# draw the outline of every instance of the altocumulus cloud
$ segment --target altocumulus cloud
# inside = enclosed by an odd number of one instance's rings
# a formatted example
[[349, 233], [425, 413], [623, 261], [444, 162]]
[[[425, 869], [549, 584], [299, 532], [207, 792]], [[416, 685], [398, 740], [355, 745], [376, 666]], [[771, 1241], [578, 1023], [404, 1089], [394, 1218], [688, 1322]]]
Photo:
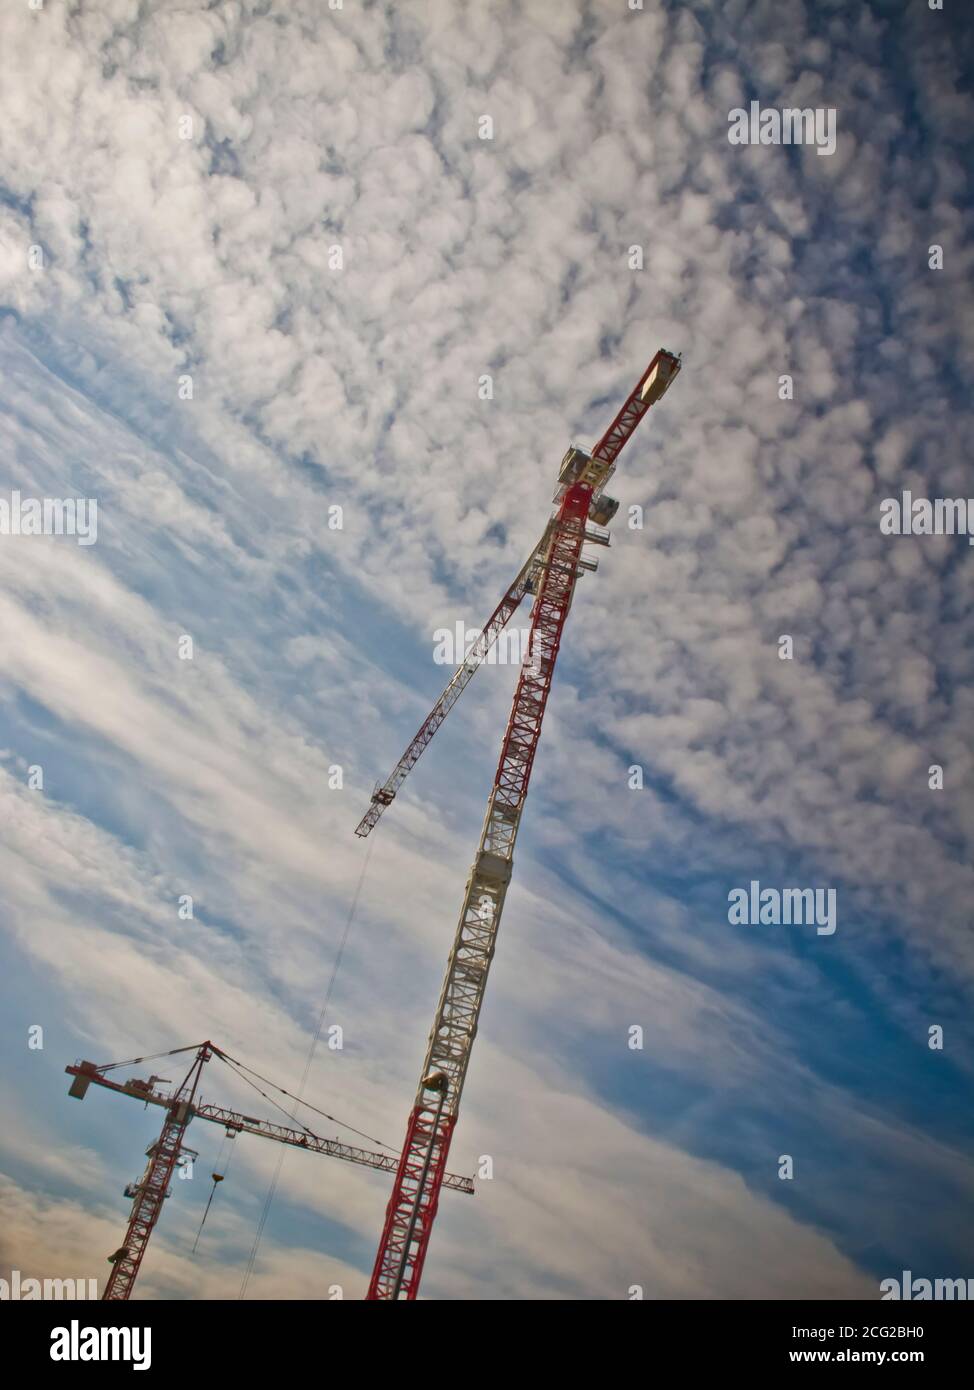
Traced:
[[[778, 4], [363, 6], [49, 4], [6, 6], [0, 19], [0, 261], [3, 495], [97, 498], [98, 544], [81, 548], [57, 536], [0, 538], [2, 872], [8, 1012], [6, 1125], [3, 1263], [33, 1274], [103, 1275], [126, 1209], [119, 1193], [148, 1139], [145, 1116], [108, 1098], [68, 1108], [61, 1067], [79, 1053], [104, 1061], [209, 1036], [287, 1085], [296, 1080], [362, 864], [351, 833], [374, 778], [395, 758], [440, 686], [431, 633], [487, 612], [537, 536], [563, 446], [596, 436], [657, 345], [684, 351], [684, 373], [623, 460], [613, 550], [579, 587], [451, 1166], [491, 1154], [496, 1175], [472, 1202], [444, 1201], [425, 1289], [434, 1296], [741, 1296], [871, 1296], [892, 1269], [955, 1268], [970, 1243], [971, 903], [971, 578], [951, 536], [884, 537], [875, 522], [883, 496], [966, 497], [974, 322], [969, 310], [971, 101], [959, 78], [970, 44], [950, 16], [910, 7]], [[501, 669], [485, 671], [380, 831], [332, 1008], [347, 1046], [315, 1064], [312, 1095], [329, 1110], [398, 1145], [511, 690]], [[375, 1175], [290, 1157], [251, 1291], [271, 1297], [363, 1288], [388, 1191]], [[234, 1294], [275, 1154], [244, 1149], [212, 1219], [203, 1283], [186, 1254], [201, 1203], [194, 1190], [170, 1202], [144, 1273], [145, 1294], [178, 1297]], [[816, 941], [726, 922], [727, 890], [751, 881], [839, 889], [839, 930]], [[836, 149], [729, 144], [728, 112], [750, 105], [836, 110]], [[40, 1022], [46, 1048], [31, 1054], [18, 1040]], [[777, 1179], [780, 1154], [794, 1155], [796, 1180]], [[929, 1025], [944, 1026], [944, 1052], [927, 1048]]]

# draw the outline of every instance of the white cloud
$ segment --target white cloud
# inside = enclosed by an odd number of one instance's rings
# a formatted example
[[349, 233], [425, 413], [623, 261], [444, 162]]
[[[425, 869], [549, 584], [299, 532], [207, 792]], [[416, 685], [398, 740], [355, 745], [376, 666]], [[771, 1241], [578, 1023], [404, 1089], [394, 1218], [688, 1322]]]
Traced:
[[[795, 72], [788, 66], [807, 11], [795, 0], [729, 32], [709, 12], [433, 3], [412, 13], [307, 4], [270, 17], [244, 7], [5, 7], [0, 42], [14, 56], [0, 102], [0, 288], [20, 320], [3, 328], [3, 441], [13, 486], [88, 489], [100, 499], [100, 545], [88, 556], [47, 541], [0, 551], [7, 759], [3, 876], [12, 934], [99, 1057], [130, 1052], [146, 1032], [174, 1043], [209, 1032], [284, 1078], [302, 1055], [362, 860], [350, 833], [367, 786], [419, 720], [443, 673], [400, 663], [443, 621], [487, 613], [541, 530], [557, 461], [573, 429], [595, 438], [657, 345], [685, 350], [685, 371], [621, 462], [618, 493], [646, 507], [645, 531], [625, 531], [578, 594], [532, 797], [493, 1007], [524, 1025], [505, 1046], [484, 1027], [461, 1130], [500, 1136], [510, 1119], [496, 1098], [514, 1089], [526, 1144], [520, 1176], [467, 1213], [445, 1214], [432, 1288], [606, 1295], [641, 1257], [655, 1288], [725, 1297], [730, 1269], [757, 1295], [864, 1287], [830, 1239], [745, 1187], [728, 1168], [670, 1145], [635, 1134], [581, 1077], [567, 1015], [604, 1035], [623, 1004], [643, 1000], [674, 1069], [696, 1084], [810, 1088], [810, 1106], [840, 1133], [859, 1103], [789, 1051], [786, 980], [821, 989], [825, 970], [752, 940], [724, 945], [656, 875], [726, 874], [761, 855], [847, 886], [857, 919], [843, 958], [894, 1014], [919, 1027], [926, 1005], [883, 958], [891, 938], [918, 974], [970, 988], [970, 652], [942, 621], [966, 615], [964, 554], [879, 537], [878, 498], [930, 475], [961, 490], [971, 410], [948, 401], [939, 363], [970, 372], [974, 338], [961, 291], [971, 252], [959, 200], [964, 166], [955, 131], [970, 106], [943, 40], [919, 40], [908, 57], [941, 143], [916, 173], [870, 26], [838, 14]], [[508, 694], [485, 673], [464, 700], [468, 750], [451, 731], [384, 825], [341, 987], [354, 1045], [339, 1071], [346, 1110], [393, 1139], [414, 1076]], [[730, 148], [725, 116], [758, 82], [764, 98], [837, 105], [838, 152], [789, 164], [784, 150]], [[372, 1234], [384, 1199], [360, 1174], [337, 1174], [318, 1209]], [[326, 1275], [327, 1260], [274, 1250], [263, 1287], [284, 1292]], [[193, 1287], [185, 1266], [165, 1245], [145, 1290]], [[51, 1251], [45, 1195], [25, 1207], [23, 1241]], [[44, 799], [23, 788], [23, 767], [48, 748]], [[173, 898], [192, 883], [201, 908], [193, 929], [175, 919]], [[931, 804], [926, 765], [944, 760], [951, 794]], [[563, 1128], [571, 1157], [550, 1182], [550, 1131]], [[630, 794], [624, 771], [635, 760], [663, 785]], [[931, 238], [949, 247], [944, 282], [925, 269]], [[313, 1207], [315, 1181], [287, 1167], [290, 1194]], [[177, 662], [174, 640], [188, 630], [198, 642], [194, 663]], [[72, 1242], [95, 1237], [94, 1219], [73, 1208]], [[853, 1229], [838, 1200], [820, 1197], [835, 1230]], [[344, 764], [348, 795], [326, 790], [332, 763]], [[796, 662], [778, 661], [779, 633], [795, 635]], [[345, 531], [327, 531], [328, 504], [345, 507]], [[777, 400], [778, 376], [794, 374], [795, 401]], [[872, 256], [885, 302], [855, 261]], [[45, 247], [45, 270], [27, 270], [30, 244]], [[767, 1012], [757, 1007], [748, 980], [771, 988]], [[632, 243], [645, 246], [645, 270], [627, 268]], [[193, 374], [193, 401], [176, 396], [181, 374]], [[480, 115], [494, 117], [494, 140], [478, 139]]]

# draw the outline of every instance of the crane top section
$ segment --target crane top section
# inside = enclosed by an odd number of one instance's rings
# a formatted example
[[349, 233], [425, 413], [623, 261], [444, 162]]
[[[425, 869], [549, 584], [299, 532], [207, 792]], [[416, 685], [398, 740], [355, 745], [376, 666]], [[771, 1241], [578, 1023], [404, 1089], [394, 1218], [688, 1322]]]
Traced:
[[619, 454], [648, 409], [662, 397], [680, 370], [680, 357], [660, 348], [605, 433], [590, 453], [579, 446], [571, 446], [562, 460], [553, 501], [559, 505], [567, 490], [575, 483], [586, 483], [593, 491], [588, 519], [600, 526], [608, 525], [618, 509], [618, 501], [603, 496], [603, 489], [615, 470], [615, 464]]
[[163, 1077], [153, 1075], [147, 1080], [133, 1077], [121, 1082], [111, 1080], [103, 1074], [109, 1067], [100, 1067], [91, 1061], [81, 1060], [77, 1065], [65, 1068], [66, 1072], [74, 1077], [68, 1093], [72, 1098], [83, 1099], [92, 1082], [114, 1091], [141, 1100], [145, 1103], [170, 1108], [177, 1100], [178, 1092], [167, 1092], [158, 1088], [156, 1083], [164, 1081]]
[[662, 398], [682, 366], [680, 357], [664, 349], [659, 349], [613, 421], [592, 452], [592, 458], [604, 467], [612, 468], [619, 453], [649, 407]]
[[[648, 409], [662, 397], [681, 368], [680, 356], [659, 348], [607, 430], [591, 451], [575, 446], [569, 448], [561, 464], [554, 501], [560, 507], [566, 493], [578, 482], [589, 488], [589, 505], [584, 540], [590, 544], [609, 545], [609, 532], [599, 529], [608, 525], [618, 510], [619, 502], [605, 495], [603, 489], [613, 472], [619, 454]], [[550, 518], [539, 542], [469, 650], [463, 653], [455, 673], [386, 780], [374, 787], [369, 808], [354, 831], [358, 837], [367, 837], [387, 808], [493, 645], [527, 594], [535, 598], [548, 562], [555, 517]], [[576, 563], [583, 572], [596, 569], [597, 561], [579, 556]]]

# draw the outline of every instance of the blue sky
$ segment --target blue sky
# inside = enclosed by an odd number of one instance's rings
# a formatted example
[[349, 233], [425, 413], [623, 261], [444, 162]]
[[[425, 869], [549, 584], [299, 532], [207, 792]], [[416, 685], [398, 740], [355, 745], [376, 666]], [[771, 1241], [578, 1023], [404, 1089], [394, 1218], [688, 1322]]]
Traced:
[[[895, 4], [450, 4], [151, 5], [100, 3], [4, 8], [0, 38], [13, 59], [0, 103], [0, 495], [96, 497], [99, 540], [0, 536], [0, 852], [3, 983], [0, 1273], [104, 1278], [157, 1118], [103, 1092], [69, 1103], [64, 1064], [148, 1054], [208, 1037], [291, 1090], [297, 1085], [366, 853], [353, 826], [446, 679], [433, 657], [436, 629], [484, 621], [541, 531], [564, 448], [599, 436], [658, 346], [684, 352], [684, 371], [621, 457], [612, 546], [578, 588], [559, 665], [450, 1167], [494, 1163], [475, 1200], [445, 1196], [423, 1281], [427, 1296], [453, 1298], [745, 1297], [876, 1297], [882, 1277], [969, 1275], [974, 1174], [971, 1157], [972, 552], [963, 537], [884, 537], [878, 507], [884, 496], [971, 496], [971, 41], [955, 5]], [[480, 672], [378, 829], [327, 1019], [345, 1028], [345, 1050], [317, 1052], [307, 1098], [398, 1149], [510, 703], [514, 672], [500, 665]], [[390, 1187], [383, 1175], [289, 1153], [248, 1296], [362, 1296]], [[189, 1253], [208, 1190], [205, 1178], [177, 1184], [140, 1277], [140, 1297], [236, 1298], [277, 1150], [243, 1138], [195, 1259]], [[728, 112], [751, 102], [836, 109], [837, 149], [729, 145]], [[727, 893], [750, 882], [837, 890], [838, 930], [728, 923]], [[211, 1064], [206, 1098], [257, 1113], [254, 1095]], [[208, 1172], [221, 1135], [197, 1122], [190, 1138]]]

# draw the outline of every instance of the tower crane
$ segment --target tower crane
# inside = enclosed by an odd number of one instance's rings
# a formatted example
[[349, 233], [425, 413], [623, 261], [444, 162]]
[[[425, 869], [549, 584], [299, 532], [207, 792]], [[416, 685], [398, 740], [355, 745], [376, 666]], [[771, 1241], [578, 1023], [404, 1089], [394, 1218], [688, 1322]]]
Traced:
[[[147, 1165], [141, 1180], [125, 1188], [125, 1195], [134, 1199], [123, 1245], [109, 1259], [113, 1266], [103, 1294], [103, 1300], [129, 1300], [151, 1234], [161, 1212], [180, 1155], [193, 1152], [183, 1144], [187, 1128], [193, 1117], [223, 1125], [228, 1135], [251, 1133], [315, 1153], [327, 1155], [381, 1171], [396, 1172], [398, 1163], [397, 1157], [322, 1138], [307, 1129], [294, 1129], [196, 1100], [203, 1067], [214, 1056], [232, 1065], [235, 1060], [210, 1041], [199, 1044], [173, 1050], [164, 1056], [195, 1051], [194, 1061], [180, 1085], [172, 1092], [161, 1091], [156, 1084], [164, 1078], [112, 1080], [105, 1073], [125, 1064], [98, 1065], [84, 1060], [64, 1070], [74, 1077], [68, 1095], [82, 1100], [92, 1083], [162, 1108], [166, 1111], [159, 1137], [147, 1148]], [[450, 1190], [473, 1194], [473, 1180], [448, 1173], [444, 1183]], [[134, 1064], [148, 1059], [136, 1058]]]
[[376, 1256], [367, 1300], [416, 1299], [434, 1219], [512, 868], [513, 854], [563, 631], [579, 574], [597, 568], [597, 562], [582, 557], [585, 542], [608, 545], [608, 533], [600, 529], [610, 523], [620, 504], [603, 493], [620, 453], [648, 409], [661, 398], [680, 370], [680, 357], [660, 348], [592, 453], [571, 446], [562, 461], [554, 498], [557, 508], [535, 549], [388, 779], [373, 792], [372, 805], [355, 832], [367, 836], [526, 593], [534, 594], [527, 662], [521, 667], [477, 850], [467, 881], [458, 924]]

